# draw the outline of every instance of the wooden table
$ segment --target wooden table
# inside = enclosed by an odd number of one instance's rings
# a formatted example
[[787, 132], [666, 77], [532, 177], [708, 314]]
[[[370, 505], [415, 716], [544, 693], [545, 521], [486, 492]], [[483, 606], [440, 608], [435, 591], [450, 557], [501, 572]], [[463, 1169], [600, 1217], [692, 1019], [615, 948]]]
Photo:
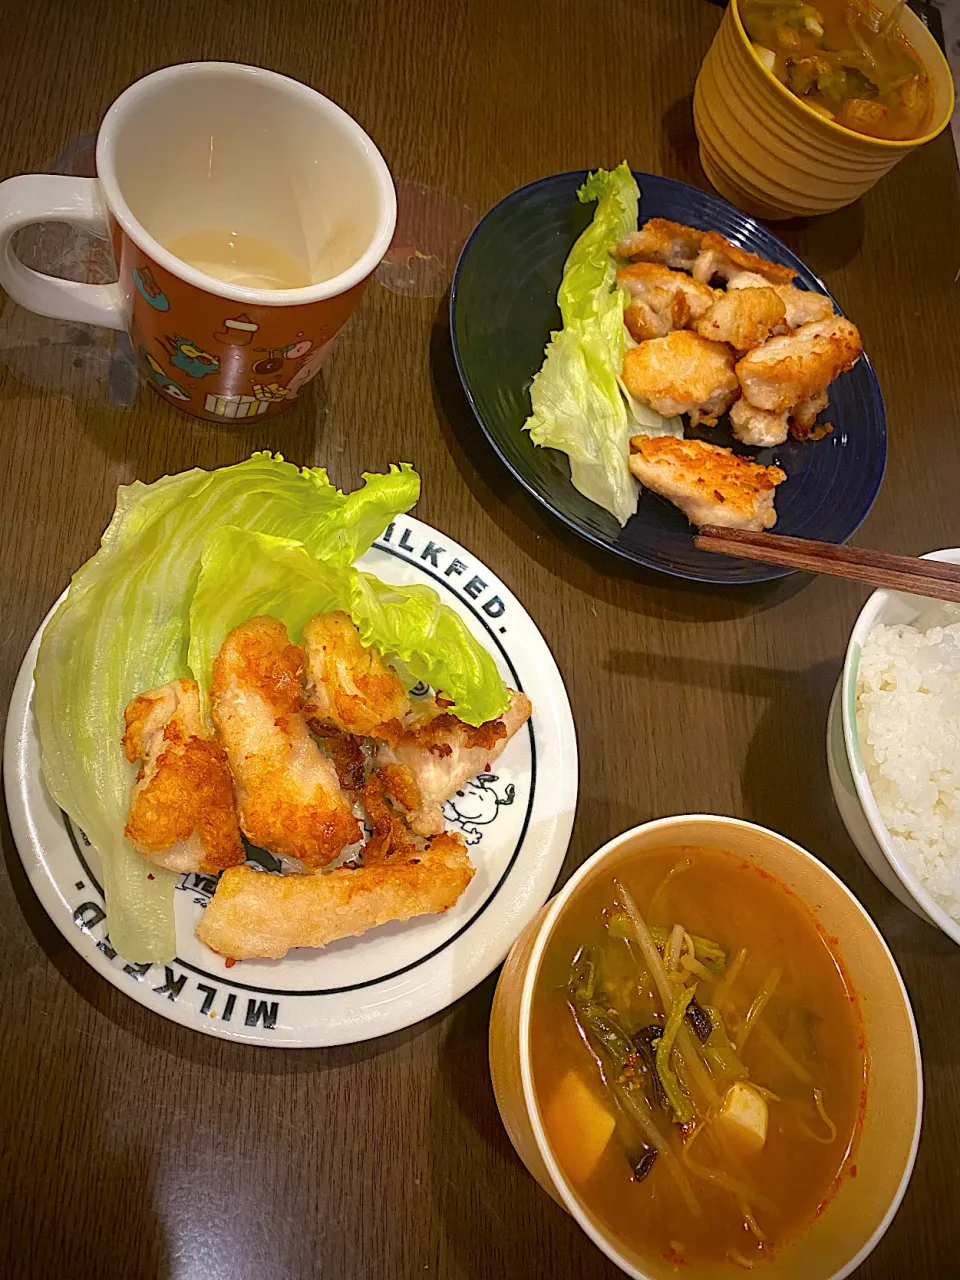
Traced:
[[[27, 316], [5, 300], [0, 323], [0, 583], [0, 702], [5, 708], [24, 649], [72, 571], [94, 551], [121, 482], [232, 462], [263, 446], [329, 469], [334, 480], [352, 488], [362, 471], [409, 458], [424, 477], [419, 515], [476, 551], [522, 599], [547, 638], [567, 679], [581, 746], [582, 792], [565, 875], [614, 832], [654, 816], [689, 810], [736, 814], [781, 830], [831, 864], [872, 912], [901, 965], [918, 1017], [926, 1062], [926, 1124], [915, 1176], [898, 1216], [863, 1276], [951, 1275], [960, 1246], [957, 1205], [960, 1108], [955, 1020], [960, 959], [954, 945], [899, 906], [859, 860], [832, 804], [823, 749], [827, 706], [863, 591], [846, 582], [797, 578], [762, 588], [717, 591], [643, 575], [596, 559], [566, 537], [508, 477], [480, 442], [454, 378], [444, 299], [419, 284], [419, 295], [373, 285], [316, 391], [286, 417], [225, 432], [182, 416], [146, 389], [129, 408], [111, 402], [102, 380], [100, 338]], [[280, 1052], [211, 1040], [151, 1015], [95, 975], [60, 936], [32, 896], [5, 823], [0, 968], [4, 1066], [0, 1094], [0, 1276], [265, 1280], [507, 1276], [533, 1280], [615, 1276], [614, 1269], [523, 1171], [498, 1120], [486, 1065], [486, 1028], [495, 977], [428, 1022], [382, 1040], [329, 1051]], [[49, 167], [76, 136], [95, 130], [107, 105], [132, 80], [165, 64], [208, 57], [258, 63], [305, 81], [340, 102], [378, 141], [398, 182], [434, 189], [451, 229], [519, 185], [553, 172], [621, 161], [705, 186], [692, 133], [690, 90], [721, 13], [702, 0], [390, 0], [283, 6], [266, 0], [37, 2], [7, 8], [0, 50], [3, 120], [0, 177]], [[948, 135], [908, 159], [853, 209], [781, 231], [859, 323], [886, 397], [891, 446], [885, 486], [860, 537], [867, 544], [911, 554], [960, 543], [960, 284], [960, 203], [955, 156]]]

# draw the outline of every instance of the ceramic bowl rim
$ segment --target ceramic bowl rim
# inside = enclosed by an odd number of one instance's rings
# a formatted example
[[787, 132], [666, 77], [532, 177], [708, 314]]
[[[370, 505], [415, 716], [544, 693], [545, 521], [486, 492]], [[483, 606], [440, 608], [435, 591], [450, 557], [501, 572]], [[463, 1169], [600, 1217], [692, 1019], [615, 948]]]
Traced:
[[[871, 594], [860, 611], [849, 638], [843, 667], [841, 709], [845, 750], [859, 800], [872, 832], [884, 856], [907, 891], [934, 923], [956, 943], [960, 946], [960, 923], [952, 918], [934, 899], [898, 852], [880, 813], [869, 779], [863, 766], [856, 720], [856, 684], [863, 645], [881, 613], [894, 597], [909, 594], [882, 589]], [[927, 553], [921, 558], [942, 561], [960, 565], [960, 548], [945, 548]]]

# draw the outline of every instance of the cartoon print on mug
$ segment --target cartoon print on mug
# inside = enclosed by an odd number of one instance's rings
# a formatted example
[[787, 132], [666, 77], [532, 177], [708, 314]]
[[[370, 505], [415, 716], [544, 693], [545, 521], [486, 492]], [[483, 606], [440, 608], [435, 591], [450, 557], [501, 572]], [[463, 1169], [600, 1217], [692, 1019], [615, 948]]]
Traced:
[[275, 373], [282, 369], [284, 361], [295, 361], [306, 355], [313, 347], [312, 340], [304, 339], [302, 331], [297, 334], [297, 341], [278, 346], [253, 348], [255, 351], [265, 353], [263, 358], [255, 362], [252, 366], [252, 373], [263, 375]]
[[152, 382], [163, 392], [177, 400], [187, 402], [191, 399], [189, 394], [182, 386], [167, 375], [160, 364], [150, 353], [145, 346], [140, 345], [138, 352], [141, 359]]
[[149, 305], [157, 311], [166, 312], [170, 305], [168, 298], [155, 279], [149, 266], [143, 266], [133, 270], [132, 277], [137, 290]]
[[296, 360], [304, 356], [311, 350], [313, 343], [308, 339], [303, 339], [302, 334], [296, 335], [300, 340], [280, 350], [286, 360]]
[[322, 366], [333, 342], [333, 337], [325, 343], [313, 349], [294, 374], [287, 386], [289, 398], [295, 398], [303, 386], [312, 379]]
[[271, 401], [250, 395], [229, 395], [214, 393], [208, 393], [204, 402], [205, 411], [219, 418], [242, 419], [260, 415], [266, 412]]
[[249, 345], [260, 326], [246, 312], [234, 317], [226, 318], [223, 322], [223, 328], [213, 334], [214, 339], [223, 345], [236, 346], [245, 346]]
[[178, 333], [171, 337], [163, 338], [163, 345], [169, 356], [172, 365], [194, 378], [201, 378], [209, 374], [214, 374], [219, 370], [220, 362], [217, 357], [205, 351], [189, 339]]
[[257, 400], [269, 403], [274, 403], [289, 398], [293, 398], [287, 388], [275, 382], [264, 384], [257, 382], [253, 382], [251, 388], [253, 395]]
[[[329, 357], [335, 337], [352, 310], [349, 296], [337, 300], [338, 309], [330, 316], [327, 301], [303, 309], [293, 318], [285, 308], [247, 306], [219, 298], [205, 303], [203, 294], [173, 276], [136, 249], [129, 250], [124, 275], [133, 306], [130, 328], [136, 348], [142, 344], [156, 355], [170, 375], [158, 375], [148, 366], [151, 385], [162, 391], [161, 380], [181, 379], [182, 388], [167, 392], [200, 418], [226, 425], [287, 410]], [[147, 271], [169, 301], [168, 312], [159, 312], [133, 283], [132, 271], [137, 270], [147, 283]], [[191, 393], [194, 379], [202, 383], [202, 395]]]
[[267, 375], [275, 373], [283, 368], [283, 357], [277, 354], [278, 348], [256, 348], [255, 350], [268, 352], [266, 356], [254, 362], [252, 366], [252, 373], [259, 375]]

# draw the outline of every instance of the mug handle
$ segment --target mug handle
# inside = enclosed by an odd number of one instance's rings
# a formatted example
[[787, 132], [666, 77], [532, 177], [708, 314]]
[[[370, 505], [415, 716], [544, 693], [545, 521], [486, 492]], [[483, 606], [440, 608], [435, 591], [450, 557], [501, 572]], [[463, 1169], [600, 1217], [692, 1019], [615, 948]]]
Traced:
[[97, 179], [40, 174], [15, 176], [0, 183], [0, 285], [16, 303], [38, 314], [67, 321], [102, 326], [118, 330], [126, 329], [122, 290], [117, 283], [101, 285], [70, 281], [46, 275], [25, 266], [12, 250], [12, 236], [21, 227], [43, 221], [62, 222], [86, 229], [104, 238], [110, 239], [109, 222]]

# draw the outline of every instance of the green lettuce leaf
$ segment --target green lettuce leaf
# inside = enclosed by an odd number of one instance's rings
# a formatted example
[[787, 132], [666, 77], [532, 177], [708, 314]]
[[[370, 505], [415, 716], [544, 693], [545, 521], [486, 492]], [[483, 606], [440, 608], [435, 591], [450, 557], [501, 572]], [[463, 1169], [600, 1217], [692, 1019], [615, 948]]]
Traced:
[[322, 514], [307, 540], [264, 533], [250, 526], [223, 525], [212, 531], [203, 544], [198, 581], [189, 606], [189, 668], [201, 691], [202, 706], [206, 712], [213, 661], [229, 631], [253, 616], [268, 614], [283, 621], [295, 642], [300, 640], [303, 626], [315, 613], [337, 609], [349, 609], [347, 570], [370, 546], [396, 516], [410, 509], [420, 497], [419, 475], [407, 464], [390, 467], [388, 474], [364, 473], [362, 488], [345, 495], [337, 493], [338, 503]]
[[120, 747], [124, 706], [136, 694], [186, 674], [189, 604], [198, 578], [204, 541], [217, 526], [227, 523], [316, 541], [319, 523], [344, 501], [322, 469], [300, 469], [263, 453], [243, 462], [211, 473], [196, 469], [147, 484], [136, 482], [119, 490], [116, 510], [97, 553], [74, 576], [68, 593], [45, 630], [35, 669], [35, 704], [45, 782], [52, 797], [82, 829], [100, 854], [112, 945], [131, 962], [166, 961], [176, 953], [172, 898], [176, 876], [151, 866], [123, 835], [134, 770]]
[[497, 718], [505, 712], [510, 700], [492, 657], [475, 638], [458, 614], [442, 603], [434, 589], [421, 584], [398, 586], [386, 584], [372, 574], [356, 572], [350, 586], [350, 604], [347, 609], [358, 628], [363, 642], [399, 659], [411, 674], [453, 700], [452, 713], [474, 726]]
[[319, 528], [317, 537], [307, 548], [312, 554], [330, 562], [339, 568], [346, 568], [367, 551], [396, 515], [409, 511], [420, 498], [420, 478], [408, 463], [399, 466], [391, 465], [387, 474], [363, 473], [364, 487], [343, 496], [341, 508]]
[[342, 608], [341, 593], [342, 572], [332, 564], [312, 556], [302, 542], [234, 526], [223, 526], [208, 536], [203, 550], [199, 579], [189, 607], [189, 639], [188, 662], [190, 673], [200, 686], [202, 704], [209, 723], [209, 691], [213, 662], [230, 630], [252, 617], [267, 614], [284, 622], [293, 640], [300, 641], [303, 625], [316, 613]]
[[593, 220], [574, 245], [566, 261], [558, 298], [564, 328], [552, 334], [543, 365], [530, 386], [532, 413], [524, 425], [537, 445], [559, 449], [569, 456], [572, 482], [580, 493], [612, 513], [622, 526], [636, 510], [638, 486], [629, 470], [629, 438], [633, 433], [679, 434], [672, 419], [662, 432], [651, 418], [666, 422], [647, 408], [626, 402], [619, 382], [628, 336], [623, 322], [624, 295], [616, 285], [616, 267], [609, 251], [637, 226], [639, 190], [625, 162], [613, 170], [592, 172], [577, 194], [581, 202], [598, 201]]
[[[362, 642], [399, 661], [415, 680], [422, 680], [453, 700], [452, 712], [475, 726], [502, 715], [508, 704], [507, 692], [492, 657], [470, 632], [457, 613], [444, 604], [434, 590], [426, 585], [392, 586], [371, 574], [310, 555], [302, 543], [234, 527], [223, 527], [206, 541], [199, 580], [191, 605], [189, 663], [192, 674], [206, 695], [216, 654], [230, 629], [254, 615], [268, 614], [283, 621], [294, 641], [300, 641], [305, 623], [316, 613], [340, 608], [349, 614], [359, 629]], [[376, 533], [380, 532], [395, 512], [388, 513]]]

